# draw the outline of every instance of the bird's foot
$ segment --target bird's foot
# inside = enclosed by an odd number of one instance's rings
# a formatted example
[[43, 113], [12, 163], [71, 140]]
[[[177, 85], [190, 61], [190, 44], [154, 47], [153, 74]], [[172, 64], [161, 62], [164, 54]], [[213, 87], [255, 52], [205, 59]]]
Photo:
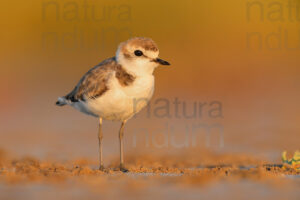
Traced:
[[105, 169], [103, 165], [100, 165], [99, 169], [100, 171], [104, 171], [104, 169]]
[[129, 171], [127, 168], [126, 169], [122, 163], [120, 166], [120, 171], [124, 172], [125, 173]]

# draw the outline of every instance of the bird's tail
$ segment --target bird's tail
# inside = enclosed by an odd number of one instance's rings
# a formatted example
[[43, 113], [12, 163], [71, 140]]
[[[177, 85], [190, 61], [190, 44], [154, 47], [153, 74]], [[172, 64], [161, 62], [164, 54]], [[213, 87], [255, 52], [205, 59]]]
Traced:
[[68, 104], [67, 101], [68, 100], [64, 97], [59, 97], [56, 103], [57, 106], [63, 106], [67, 104]]

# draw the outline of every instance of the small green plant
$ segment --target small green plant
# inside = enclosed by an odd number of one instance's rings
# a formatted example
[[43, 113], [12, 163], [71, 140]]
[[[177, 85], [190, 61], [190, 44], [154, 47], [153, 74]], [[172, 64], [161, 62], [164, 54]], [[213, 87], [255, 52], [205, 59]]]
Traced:
[[282, 154], [282, 162], [283, 162], [285, 166], [295, 169], [296, 171], [300, 171], [300, 152], [298, 151], [296, 151], [291, 159], [288, 159], [286, 155], [287, 153], [285, 150]]

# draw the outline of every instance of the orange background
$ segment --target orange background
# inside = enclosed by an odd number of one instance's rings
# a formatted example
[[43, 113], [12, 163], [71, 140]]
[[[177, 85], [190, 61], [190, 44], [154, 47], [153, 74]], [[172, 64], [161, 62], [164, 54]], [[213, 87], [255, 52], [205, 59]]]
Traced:
[[[217, 138], [212, 137], [213, 145], [209, 149], [216, 151], [257, 153], [270, 158], [280, 158], [280, 152], [286, 149], [293, 151], [299, 148], [300, 94], [300, 10], [298, 19], [295, 7], [289, 11], [288, 1], [250, 1], [221, 0], [201, 1], [170, 1], [105, 0], [21, 1], [2, 2], [0, 10], [1, 27], [0, 36], [1, 47], [0, 51], [1, 63], [0, 87], [1, 91], [1, 118], [0, 147], [19, 154], [32, 154], [43, 157], [48, 156], [61, 157], [76, 156], [88, 156], [97, 159], [97, 120], [79, 113], [71, 108], [54, 106], [57, 97], [65, 94], [71, 90], [83, 74], [90, 68], [104, 59], [114, 55], [118, 44], [131, 36], [140, 36], [151, 37], [160, 46], [160, 57], [169, 61], [173, 66], [157, 69], [155, 73], [156, 79], [156, 88], [154, 99], [165, 98], [172, 102], [176, 96], [187, 104], [190, 113], [194, 102], [211, 102], [216, 100], [222, 102], [224, 118], [211, 119], [206, 112], [203, 117], [195, 119], [175, 119], [174, 115], [169, 119], [148, 118], [141, 114], [127, 124], [125, 136], [127, 142], [126, 151], [137, 150], [131, 145], [133, 134], [137, 126], [152, 131], [161, 131], [166, 123], [178, 126], [178, 138], [183, 127], [195, 123], [221, 123], [224, 127], [224, 148], [217, 148]], [[107, 142], [104, 153], [108, 155], [118, 152], [117, 139], [118, 124], [107, 122], [104, 128], [104, 136]], [[181, 151], [170, 146], [162, 149], [150, 149], [167, 153], [171, 151]], [[87, 15], [91, 18], [85, 19], [84, 2], [90, 7]], [[98, 21], [91, 17], [94, 8]], [[146, 152], [148, 148], [140, 144], [139, 148]], [[44, 37], [50, 33], [57, 39]], [[205, 148], [205, 142], [201, 143], [200, 147]], [[289, 49], [285, 46], [298, 48], [293, 50]], [[298, 7], [297, 1], [291, 1]], [[249, 38], [253, 32], [257, 35]], [[98, 40], [93, 39], [96, 33]], [[190, 146], [186, 150], [194, 150]]]

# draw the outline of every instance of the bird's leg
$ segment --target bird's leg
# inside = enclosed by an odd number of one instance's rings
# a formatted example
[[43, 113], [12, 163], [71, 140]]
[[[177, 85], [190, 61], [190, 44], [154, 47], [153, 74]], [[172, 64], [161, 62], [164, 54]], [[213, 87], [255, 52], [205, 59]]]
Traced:
[[103, 162], [102, 147], [102, 141], [103, 137], [102, 128], [102, 118], [99, 118], [99, 128], [98, 133], [99, 149], [99, 161], [100, 163], [99, 170], [103, 170], [104, 169]]
[[119, 133], [120, 150], [120, 171], [127, 172], [129, 171], [124, 167], [123, 149], [123, 142], [124, 128], [126, 121], [123, 121], [121, 125], [121, 127]]

